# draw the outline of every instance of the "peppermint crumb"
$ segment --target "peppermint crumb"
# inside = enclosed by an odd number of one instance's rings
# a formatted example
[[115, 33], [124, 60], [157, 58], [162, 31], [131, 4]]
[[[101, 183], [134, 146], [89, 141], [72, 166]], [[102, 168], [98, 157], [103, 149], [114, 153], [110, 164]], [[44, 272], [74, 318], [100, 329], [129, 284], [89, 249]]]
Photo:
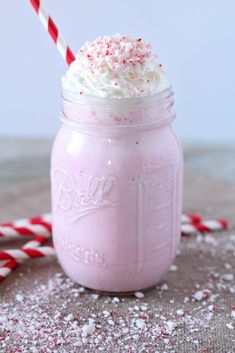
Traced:
[[75, 347], [83, 346], [81, 345], [83, 344], [82, 341], [76, 341], [78, 342], [74, 342], [73, 345]]
[[61, 317], [61, 313], [59, 312], [57, 312], [54, 317], [55, 319], [59, 319]]
[[78, 290], [79, 293], [85, 293], [85, 288], [84, 287], [80, 287]]
[[137, 292], [134, 293], [134, 294], [136, 298], [140, 299], [144, 298], [144, 293], [139, 291]]
[[111, 319], [109, 319], [108, 322], [109, 325], [114, 326], [115, 324], [113, 320]]
[[212, 312], [213, 310], [214, 312], [215, 306], [213, 305], [209, 305], [208, 308], [208, 310]]
[[235, 235], [230, 235], [230, 239], [232, 243], [233, 241], [235, 244]]
[[120, 301], [121, 300], [117, 297], [114, 297], [112, 300], [113, 303], [119, 303]]
[[99, 298], [99, 294], [92, 294], [92, 298], [95, 300], [97, 300]]
[[137, 319], [135, 322], [136, 326], [140, 329], [143, 329], [146, 325], [144, 320], [142, 319]]
[[65, 320], [68, 321], [72, 321], [74, 318], [74, 316], [71, 312], [66, 318], [65, 316]]
[[177, 315], [182, 316], [184, 315], [184, 311], [181, 309], [177, 309], [176, 312]]
[[95, 331], [95, 326], [94, 321], [93, 319], [89, 319], [89, 323], [88, 324], [83, 326], [82, 329], [82, 335], [83, 337], [87, 337], [88, 335], [92, 335]]
[[16, 295], [16, 299], [18, 302], [22, 302], [24, 300], [24, 296], [20, 294], [18, 294]]
[[234, 275], [229, 273], [227, 274], [223, 274], [222, 277], [223, 280], [229, 282], [234, 280]]
[[171, 265], [169, 269], [169, 271], [174, 272], [176, 272], [178, 269], [179, 268], [175, 265]]
[[183, 302], [185, 303], [185, 304], [189, 302], [189, 297], [185, 297]]
[[161, 287], [162, 292], [163, 291], [167, 291], [169, 288], [167, 284], [165, 282]]
[[231, 314], [231, 316], [234, 320], [235, 318], [235, 311], [232, 311]]
[[229, 324], [226, 324], [226, 327], [232, 330], [234, 329], [234, 327], [231, 323], [227, 323]]
[[110, 312], [106, 310], [104, 310], [103, 313], [104, 317], [109, 317], [110, 316]]
[[204, 297], [203, 291], [196, 291], [198, 292], [194, 293], [193, 298], [197, 300], [197, 301], [201, 301]]
[[147, 305], [143, 305], [140, 307], [142, 311], [147, 311], [148, 310], [148, 306]]
[[226, 270], [230, 270], [232, 267], [230, 263], [225, 263], [224, 266]]
[[171, 322], [170, 320], [166, 322], [167, 329], [166, 327], [166, 329], [168, 333], [169, 334], [171, 335], [173, 331], [174, 331], [177, 326], [176, 322], [172, 321]]

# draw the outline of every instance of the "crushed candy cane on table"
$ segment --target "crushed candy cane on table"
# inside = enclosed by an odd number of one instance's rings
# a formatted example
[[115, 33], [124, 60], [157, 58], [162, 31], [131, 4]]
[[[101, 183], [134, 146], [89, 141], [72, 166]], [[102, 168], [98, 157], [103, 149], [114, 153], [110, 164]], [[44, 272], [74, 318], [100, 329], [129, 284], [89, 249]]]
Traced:
[[[186, 351], [213, 353], [213, 346], [218, 343], [218, 331], [223, 332], [223, 337], [227, 337], [227, 344], [231, 352], [235, 350], [235, 344], [233, 340], [235, 329], [235, 283], [233, 263], [235, 254], [235, 236], [221, 235], [218, 239], [215, 234], [216, 241], [208, 242], [206, 238], [198, 236], [196, 240], [186, 239], [182, 241], [180, 254], [176, 260], [176, 265], [154, 289], [143, 292], [136, 292], [129, 296], [116, 295], [112, 296], [96, 293], [76, 284], [58, 271], [59, 266], [55, 265], [55, 272], [44, 273], [44, 278], [40, 270], [35, 277], [35, 272], [28, 267], [27, 271], [16, 278], [13, 285], [5, 283], [0, 303], [0, 352], [9, 352], [8, 347], [12, 352], [55, 353], [87, 353], [96, 352], [139, 353], [154, 352], [178, 353], [183, 344]], [[186, 267], [185, 260], [188, 256], [189, 260]], [[20, 285], [30, 283], [30, 287]]]

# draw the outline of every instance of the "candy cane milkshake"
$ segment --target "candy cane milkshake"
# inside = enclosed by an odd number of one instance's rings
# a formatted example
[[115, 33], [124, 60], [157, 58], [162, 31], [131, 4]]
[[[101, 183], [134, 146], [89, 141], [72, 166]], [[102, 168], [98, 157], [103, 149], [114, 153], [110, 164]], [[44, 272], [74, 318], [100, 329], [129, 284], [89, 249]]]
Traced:
[[77, 53], [76, 58], [62, 79], [63, 91], [63, 105], [61, 116], [63, 124], [56, 138], [52, 152], [51, 169], [53, 227], [53, 240], [59, 260], [65, 272], [74, 280], [84, 286], [98, 290], [112, 292], [127, 292], [139, 290], [155, 285], [167, 271], [175, 256], [180, 236], [182, 190], [182, 168], [183, 164], [181, 146], [172, 129], [171, 124], [174, 119], [173, 94], [164, 70], [150, 46], [141, 38], [135, 39], [117, 34], [112, 36], [105, 36], [86, 43]]

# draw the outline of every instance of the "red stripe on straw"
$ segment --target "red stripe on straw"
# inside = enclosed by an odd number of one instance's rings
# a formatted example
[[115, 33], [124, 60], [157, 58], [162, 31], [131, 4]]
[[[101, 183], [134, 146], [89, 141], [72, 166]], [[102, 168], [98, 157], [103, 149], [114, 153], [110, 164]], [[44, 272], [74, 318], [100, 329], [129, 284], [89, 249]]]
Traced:
[[[11, 228], [17, 232], [20, 236], [27, 236], [27, 237], [35, 234], [34, 232], [24, 227], [19, 227], [11, 226]], [[0, 232], [0, 238], [5, 237], [6, 237], [6, 233], [5, 235], [4, 232]]]
[[69, 66], [73, 61], [75, 61], [75, 57], [73, 53], [72, 52], [68, 46], [66, 54], [66, 60]]
[[218, 220], [218, 222], [222, 225], [224, 229], [227, 229], [228, 228], [228, 224], [227, 220], [221, 219], [223, 220]]
[[195, 214], [190, 214], [187, 216], [189, 216], [193, 224], [194, 223], [199, 223], [201, 221], [201, 217], [199, 215]]
[[48, 238], [44, 236], [42, 236], [38, 235], [40, 236], [35, 236], [32, 241], [33, 242], [37, 242], [41, 244], [42, 245], [47, 239], [48, 241]]
[[[4, 251], [0, 250], [0, 255], [1, 261], [10, 260], [15, 260], [15, 258], [9, 254]], [[4, 267], [6, 267], [5, 265]]]
[[210, 228], [205, 225], [200, 223], [197, 223], [193, 225], [199, 232], [210, 232]]
[[33, 7], [37, 13], [39, 12], [40, 4], [40, 0], [30, 0], [31, 3]]
[[29, 249], [25, 248], [26, 249], [22, 249], [23, 252], [31, 258], [43, 257], [44, 255], [43, 253], [39, 251], [36, 248], [32, 249], [34, 248]]
[[32, 219], [31, 218], [30, 223], [33, 225], [40, 225], [47, 229], [50, 233], [52, 229], [51, 223], [50, 225], [48, 222], [47, 222], [40, 220], [39, 216], [37, 219], [36, 217]]
[[48, 24], [48, 31], [52, 38], [55, 43], [57, 43], [58, 35], [58, 30], [55, 24], [51, 18], [52, 17], [49, 17]]
[[[6, 268], [11, 270], [12, 271], [18, 267], [20, 265], [18, 261], [14, 260], [10, 260], [10, 261], [6, 263], [6, 264], [1, 267], [2, 268]], [[1, 274], [0, 276], [0, 282], [4, 281], [8, 275], [2, 276]]]
[[29, 230], [25, 227], [11, 227], [16, 230], [20, 235], [27, 236], [29, 235]]
[[[210, 226], [205, 225], [207, 224], [201, 223], [196, 223], [192, 225], [200, 232], [210, 232], [214, 230], [210, 228]], [[217, 220], [217, 221], [221, 226], [222, 229], [226, 229], [228, 228], [228, 224], [227, 221], [222, 219], [223, 220]]]

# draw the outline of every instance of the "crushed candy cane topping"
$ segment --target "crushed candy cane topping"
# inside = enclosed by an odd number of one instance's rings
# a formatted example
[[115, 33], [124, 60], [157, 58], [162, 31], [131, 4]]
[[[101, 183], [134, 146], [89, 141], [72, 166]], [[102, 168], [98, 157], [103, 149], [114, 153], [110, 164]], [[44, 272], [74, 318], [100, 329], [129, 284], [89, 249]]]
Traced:
[[128, 36], [123, 36], [119, 34], [114, 34], [116, 35], [100, 37], [90, 42], [86, 42], [76, 55], [76, 60], [70, 66], [67, 72], [62, 78], [63, 89], [74, 93], [108, 98], [134, 97], [152, 95], [160, 92], [169, 87], [169, 83], [162, 65], [158, 61], [157, 55], [155, 55], [150, 44], [146, 43], [142, 38], [132, 38]]

